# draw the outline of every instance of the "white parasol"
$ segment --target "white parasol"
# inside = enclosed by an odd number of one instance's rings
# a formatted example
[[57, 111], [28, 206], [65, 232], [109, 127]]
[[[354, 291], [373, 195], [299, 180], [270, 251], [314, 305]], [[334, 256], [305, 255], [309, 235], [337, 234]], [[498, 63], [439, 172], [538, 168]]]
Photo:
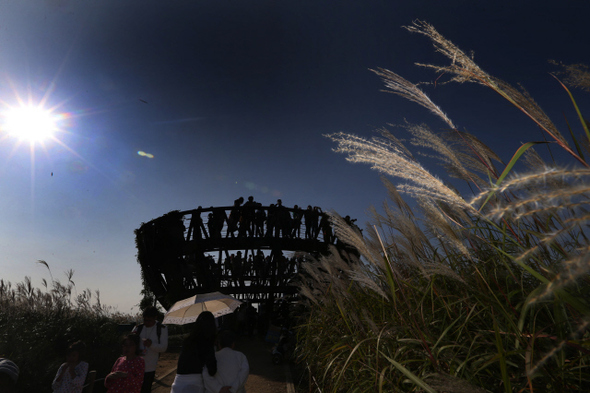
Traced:
[[242, 302], [228, 295], [223, 294], [219, 292], [210, 292], [212, 293], [199, 294], [177, 302], [169, 309], [164, 318], [163, 323], [168, 324], [182, 325], [195, 322], [201, 312], [205, 311], [209, 311], [216, 317], [232, 313]]

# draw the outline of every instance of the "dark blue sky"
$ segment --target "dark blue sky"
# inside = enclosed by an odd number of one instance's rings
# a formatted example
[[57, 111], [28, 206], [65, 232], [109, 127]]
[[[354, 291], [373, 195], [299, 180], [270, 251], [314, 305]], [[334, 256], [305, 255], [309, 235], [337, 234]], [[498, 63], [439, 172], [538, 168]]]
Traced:
[[[78, 287], [102, 290], [105, 302], [126, 311], [139, 301], [139, 266], [135, 263], [134, 228], [171, 210], [230, 204], [238, 197], [252, 195], [266, 206], [280, 197], [287, 206], [312, 204], [366, 221], [364, 211], [371, 205], [380, 205], [386, 196], [378, 174], [363, 166], [347, 164], [344, 157], [331, 152], [334, 145], [321, 135], [341, 131], [368, 137], [387, 123], [424, 122], [441, 131], [446, 126], [417, 106], [391, 94], [381, 93], [382, 83], [368, 68], [385, 67], [414, 82], [435, 80], [436, 74], [414, 66], [414, 62], [446, 63], [425, 38], [400, 28], [416, 19], [426, 20], [465, 51], [475, 50], [475, 60], [486, 71], [513, 84], [522, 83], [565, 133], [563, 114], [575, 119], [568, 98], [548, 73], [557, 70], [546, 61], [552, 59], [567, 63], [589, 63], [587, 23], [590, 7], [585, 1], [476, 2], [472, 1], [281, 1], [23, 0], [0, 0], [0, 110], [16, 105], [16, 94], [38, 103], [45, 95], [46, 105], [71, 116], [57, 136], [62, 144], [51, 141], [35, 148], [33, 160], [30, 147], [5, 137], [0, 140], [0, 248], [0, 276], [15, 282], [29, 274], [37, 284], [47, 273], [33, 261], [44, 259], [51, 265], [55, 276], [72, 267]], [[542, 138], [541, 132], [494, 93], [474, 85], [451, 85], [424, 88], [457, 125], [493, 146], [507, 162], [521, 143]], [[583, 109], [589, 105], [583, 93], [575, 92]], [[137, 154], [138, 150], [153, 154], [152, 159]]]

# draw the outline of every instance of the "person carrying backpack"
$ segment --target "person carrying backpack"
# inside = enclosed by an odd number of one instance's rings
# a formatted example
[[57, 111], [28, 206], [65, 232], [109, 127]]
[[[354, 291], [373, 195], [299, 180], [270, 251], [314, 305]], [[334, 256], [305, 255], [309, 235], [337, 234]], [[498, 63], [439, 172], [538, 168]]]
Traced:
[[157, 320], [159, 313], [156, 307], [152, 306], [145, 309], [142, 314], [143, 318], [143, 324], [138, 325], [133, 329], [133, 333], [137, 334], [140, 338], [140, 349], [145, 362], [145, 372], [142, 386], [141, 393], [149, 393], [151, 390], [160, 353], [165, 352], [168, 345], [168, 329]]

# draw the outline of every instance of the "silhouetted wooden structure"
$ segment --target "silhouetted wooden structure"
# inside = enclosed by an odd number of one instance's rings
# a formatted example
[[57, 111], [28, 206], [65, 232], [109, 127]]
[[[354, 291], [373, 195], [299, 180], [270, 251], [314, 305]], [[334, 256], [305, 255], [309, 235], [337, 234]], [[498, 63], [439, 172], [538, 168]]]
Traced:
[[302, 263], [312, 255], [316, 257], [328, 251], [330, 244], [342, 250], [345, 246], [336, 240], [328, 216], [318, 208], [304, 210], [297, 208], [287, 208], [280, 205], [267, 207], [247, 205], [239, 206], [201, 208], [187, 211], [173, 211], [142, 225], [135, 231], [138, 256], [145, 282], [161, 304], [167, 308], [176, 301], [200, 293], [219, 291], [253, 303], [268, 302], [296, 292], [296, 287], [292, 285]]

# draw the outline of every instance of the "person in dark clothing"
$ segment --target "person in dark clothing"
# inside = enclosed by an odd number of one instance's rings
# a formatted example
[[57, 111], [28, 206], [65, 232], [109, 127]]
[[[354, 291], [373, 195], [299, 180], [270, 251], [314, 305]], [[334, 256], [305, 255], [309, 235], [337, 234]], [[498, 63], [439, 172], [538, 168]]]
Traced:
[[314, 217], [313, 214], [313, 210], [311, 205], [308, 205], [307, 209], [305, 210], [303, 214], [305, 222], [305, 238], [307, 239], [311, 239], [312, 237], [312, 232], [313, 224], [312, 222]]
[[242, 210], [242, 219], [239, 230], [239, 237], [249, 236], [253, 236], [254, 232], [254, 225], [256, 209], [257, 203], [254, 201], [253, 196], [248, 197], [248, 201], [244, 203]]
[[201, 239], [209, 237], [205, 228], [204, 222], [201, 217], [202, 208], [203, 207], [199, 206], [196, 211], [192, 213], [191, 218], [187, 235], [187, 241]]
[[303, 215], [303, 210], [297, 205], [295, 205], [294, 208], [293, 212], [292, 229], [291, 236], [294, 238], [299, 238], [301, 234], [301, 227]]
[[227, 219], [226, 213], [223, 208], [215, 208], [208, 216], [209, 219], [207, 225], [209, 229], [209, 236], [212, 238], [221, 238], [221, 233], [224, 223]]
[[276, 206], [276, 224], [275, 237], [285, 237], [287, 238], [291, 236], [291, 216], [289, 212], [286, 207], [282, 205], [282, 200], [278, 198]]
[[224, 270], [224, 274], [226, 279], [228, 278], [231, 273], [232, 275], [233, 263], [233, 259], [235, 258], [235, 254], [232, 253], [231, 255], [225, 258], [224, 263], [224, 267], [223, 265]]
[[244, 286], [243, 271], [243, 260], [241, 251], [237, 251], [237, 255], [233, 258], [232, 263], [231, 270], [232, 268], [232, 277], [236, 286], [241, 285], [239, 286]]
[[307, 209], [304, 213], [304, 217], [306, 229], [305, 233], [306, 239], [317, 239], [319, 231], [319, 223], [318, 223], [321, 213], [321, 209], [317, 206], [313, 208], [309, 205]]
[[214, 219], [213, 213], [209, 213], [208, 216], [207, 226], [210, 237], [215, 238], [213, 237], [217, 237], [215, 232], [215, 228]]
[[254, 232], [254, 236], [261, 237], [265, 236], [264, 235], [264, 222], [265, 224], [267, 218], [265, 212], [262, 208], [260, 204], [258, 204], [257, 208], [255, 215]]
[[271, 204], [268, 209], [267, 220], [266, 219], [267, 224], [267, 228], [266, 237], [270, 237], [274, 236], [274, 230], [277, 223], [276, 208], [275, 204]]
[[200, 314], [195, 323], [195, 327], [193, 331], [190, 335], [183, 343], [182, 349], [178, 360], [177, 373], [171, 389], [171, 393], [183, 393], [187, 392], [200, 393], [205, 393], [204, 383], [202, 375], [205, 367], [209, 375], [214, 376], [217, 371], [217, 365], [214, 346], [216, 337], [216, 328], [215, 319], [212, 313], [208, 311], [205, 311]]
[[264, 268], [263, 268], [265, 257], [264, 253], [259, 249], [256, 255], [253, 260], [253, 270], [254, 268], [255, 275], [257, 282], [261, 279], [263, 274]]
[[311, 224], [312, 226], [312, 237], [313, 239], [317, 239], [319, 234], [319, 224], [320, 216], [322, 215], [322, 211], [320, 207], [316, 206], [313, 209]]
[[321, 213], [321, 217], [319, 226], [322, 232], [324, 242], [332, 244], [333, 243], [333, 239], [332, 228], [330, 223], [328, 214], [324, 213]]
[[227, 222], [228, 224], [226, 237], [235, 237], [234, 232], [239, 230], [239, 224], [241, 219], [242, 209], [241, 205], [242, 205], [244, 201], [243, 196], [234, 201], [234, 205], [230, 212], [230, 214]]

